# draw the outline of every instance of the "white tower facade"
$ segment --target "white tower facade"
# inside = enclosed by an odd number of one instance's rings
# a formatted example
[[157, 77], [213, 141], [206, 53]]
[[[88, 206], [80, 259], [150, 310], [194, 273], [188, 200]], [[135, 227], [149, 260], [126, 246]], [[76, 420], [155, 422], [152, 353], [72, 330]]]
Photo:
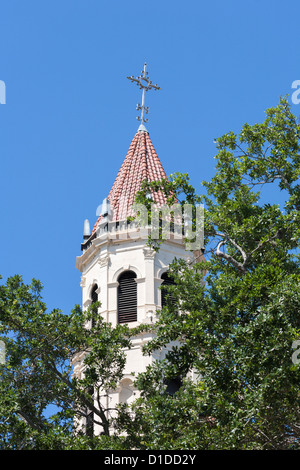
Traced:
[[[171, 233], [169, 239], [163, 242], [157, 253], [147, 245], [148, 229], [140, 228], [134, 224], [128, 225], [127, 217], [133, 214], [132, 205], [143, 180], [156, 181], [167, 177], [150, 139], [149, 135], [144, 126], [140, 128], [134, 137], [108, 197], [110, 212], [103, 207], [102, 212], [93, 228], [92, 233], [88, 234], [87, 221], [84, 228], [84, 240], [81, 256], [77, 257], [76, 266], [81, 273], [82, 300], [83, 310], [96, 300], [100, 301], [99, 313], [105, 321], [110, 322], [113, 326], [119, 323], [126, 323], [131, 327], [156, 321], [158, 312], [162, 305], [161, 284], [170, 264], [174, 258], [191, 258], [191, 253], [186, 250], [183, 240], [177, 238]], [[123, 379], [117, 389], [110, 392], [110, 408], [121, 402], [129, 402], [137, 397], [137, 392], [134, 388], [134, 377], [145, 370], [148, 364], [163, 357], [164, 352], [145, 357], [142, 353], [142, 346], [153, 336], [149, 333], [133, 337], [133, 348], [125, 352], [127, 360]], [[78, 355], [74, 359], [74, 374], [80, 377], [83, 371], [83, 358]], [[161, 205], [166, 202], [163, 194], [155, 193], [153, 197], [156, 203]]]
[[[108, 196], [103, 203], [101, 212], [91, 232], [87, 220], [84, 225], [84, 239], [81, 256], [77, 257], [76, 266], [82, 274], [81, 280], [83, 309], [87, 308], [92, 302], [99, 301], [101, 305], [98, 311], [102, 318], [114, 326], [118, 323], [126, 323], [130, 327], [135, 327], [141, 324], [156, 322], [159, 310], [162, 306], [162, 292], [159, 288], [166, 279], [166, 275], [170, 264], [175, 258], [191, 259], [193, 255], [186, 248], [181, 236], [174, 232], [160, 245], [160, 249], [157, 253], [146, 244], [150, 227], [143, 228], [134, 223], [128, 224], [127, 220], [129, 216], [133, 216], [137, 213], [133, 208], [136, 194], [141, 188], [142, 181], [157, 181], [168, 178], [154, 148], [145, 125], [148, 109], [145, 105], [145, 92], [152, 89], [159, 90], [160, 88], [149, 80], [145, 64], [141, 76], [128, 78], [142, 89], [142, 104], [136, 108], [141, 111], [140, 126], [134, 137]], [[142, 333], [132, 339], [132, 348], [126, 351], [126, 364], [123, 378], [116, 390], [111, 390], [106, 398], [109, 402], [109, 409], [121, 402], [129, 402], [137, 398], [137, 392], [134, 388], [134, 379], [137, 374], [144, 371], [149, 364], [164, 357], [166, 351], [161, 351], [145, 357], [142, 352], [143, 345], [152, 338], [152, 333]], [[84, 354], [77, 354], [73, 361], [75, 375], [80, 378], [84, 373]], [[166, 197], [161, 191], [151, 194], [153, 202], [159, 207], [166, 206]], [[95, 435], [101, 432], [100, 428], [94, 430]], [[179, 230], [180, 234], [182, 230], [181, 224]]]

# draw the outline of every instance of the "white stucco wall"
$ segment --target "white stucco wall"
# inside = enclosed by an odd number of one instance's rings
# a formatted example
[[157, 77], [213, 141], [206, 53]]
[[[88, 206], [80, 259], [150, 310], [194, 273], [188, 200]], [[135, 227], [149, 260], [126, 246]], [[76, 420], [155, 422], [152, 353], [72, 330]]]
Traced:
[[[94, 239], [88, 249], [84, 251], [82, 255], [77, 258], [76, 266], [82, 273], [81, 279], [83, 308], [87, 308], [91, 301], [91, 291], [94, 285], [98, 284], [98, 299], [101, 303], [99, 310], [105, 321], [111, 322], [113, 326], [117, 324], [117, 299], [118, 277], [124, 270], [131, 270], [136, 273], [137, 291], [137, 322], [128, 323], [130, 327], [136, 326], [142, 323], [150, 323], [156, 320], [156, 310], [161, 307], [161, 292], [159, 288], [161, 284], [161, 277], [175, 257], [180, 258], [191, 258], [191, 253], [186, 250], [184, 244], [177, 240], [168, 240], [163, 243], [157, 253], [146, 246], [146, 237], [140, 239], [138, 231], [133, 238], [124, 237], [109, 233], [104, 233]], [[119, 388], [111, 393], [109, 400], [111, 407], [125, 399], [133, 400], [138, 393], [133, 387], [134, 378], [138, 373], [143, 372], [152, 361], [158, 359], [161, 355], [142, 356], [142, 344], [151, 339], [151, 334], [143, 334], [133, 339], [133, 349], [126, 351], [127, 359], [124, 375], [125, 384], [121, 383]], [[80, 373], [81, 365], [75, 361], [76, 372]], [[124, 391], [124, 385], [132, 391]]]

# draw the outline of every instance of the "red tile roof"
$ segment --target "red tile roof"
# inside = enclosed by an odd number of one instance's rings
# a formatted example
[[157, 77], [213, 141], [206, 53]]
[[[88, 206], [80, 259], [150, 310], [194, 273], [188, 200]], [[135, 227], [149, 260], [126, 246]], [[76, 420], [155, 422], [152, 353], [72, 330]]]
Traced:
[[[149, 181], [155, 181], [168, 178], [159, 159], [147, 131], [139, 130], [135, 135], [132, 141], [126, 156], [108, 196], [109, 202], [113, 212], [113, 220], [117, 221], [124, 220], [129, 216], [134, 215], [134, 211], [130, 208], [134, 202], [136, 193], [140, 190], [142, 181], [146, 179]], [[159, 204], [166, 204], [166, 197], [161, 193], [157, 192], [153, 196], [154, 201]], [[92, 233], [94, 233], [101, 218], [100, 216], [95, 225]]]

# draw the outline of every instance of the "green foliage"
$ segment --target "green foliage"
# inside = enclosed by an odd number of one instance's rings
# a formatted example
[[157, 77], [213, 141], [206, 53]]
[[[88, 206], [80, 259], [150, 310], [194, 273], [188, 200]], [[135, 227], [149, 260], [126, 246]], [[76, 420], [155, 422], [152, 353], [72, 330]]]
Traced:
[[[109, 429], [112, 424], [107, 410], [102, 399], [109, 389], [113, 390], [121, 378], [125, 362], [124, 348], [130, 348], [129, 329], [124, 325], [119, 325], [115, 328], [103, 321], [97, 312], [98, 304], [94, 304], [84, 313], [77, 305], [70, 315], [64, 315], [58, 309], [48, 313], [41, 297], [42, 285], [34, 279], [31, 285], [25, 285], [20, 276], [15, 276], [0, 288], [0, 335], [6, 346], [6, 362], [0, 365], [0, 449], [45, 449], [94, 448], [108, 445]], [[103, 437], [95, 441], [84, 436], [82, 428], [76, 429], [75, 423], [86, 415], [87, 410], [94, 411], [94, 422], [99, 425], [107, 439]], [[73, 373], [72, 361], [78, 352], [85, 356], [86, 369], [83, 377], [76, 377]], [[94, 389], [94, 400], [88, 391], [92, 385]], [[89, 326], [93, 318], [93, 329]]]
[[[170, 268], [177, 284], [171, 288], [176, 302], [162, 309], [155, 328], [156, 338], [145, 347], [146, 353], [174, 344], [163, 362], [152, 366], [136, 380], [142, 395], [134, 405], [135, 419], [127, 421], [128, 437], [136, 447], [152, 448], [231, 449], [299, 449], [300, 427], [299, 390], [300, 366], [292, 361], [292, 344], [299, 336], [300, 317], [299, 222], [300, 188], [299, 184], [300, 162], [299, 142], [300, 128], [290, 110], [286, 99], [282, 98], [277, 107], [267, 110], [265, 121], [261, 124], [243, 126], [240, 135], [229, 133], [217, 140], [216, 173], [211, 181], [202, 183], [206, 191], [200, 198], [189, 184], [187, 175], [174, 175], [170, 180], [152, 184], [146, 183], [138, 196], [141, 203], [145, 200], [145, 194], [154, 188], [172, 196], [171, 202], [177, 198], [181, 203], [205, 203], [205, 261], [198, 263], [197, 252], [193, 265], [175, 259]], [[183, 385], [174, 396], [167, 396], [163, 378], [182, 377]], [[264, 190], [267, 185], [273, 189], [271, 202], [265, 202]], [[286, 199], [282, 209], [276, 201], [279, 193]]]
[[[183, 207], [185, 203], [205, 205], [205, 259], [196, 251], [192, 264], [176, 258], [170, 267], [176, 285], [165, 287], [172, 294], [154, 325], [142, 325], [130, 331], [126, 325], [112, 326], [103, 322], [97, 313], [97, 303], [84, 313], [77, 305], [69, 316], [57, 310], [48, 313], [41, 297], [41, 284], [34, 280], [29, 287], [17, 275], [0, 288], [0, 336], [6, 345], [6, 363], [0, 367], [0, 448], [6, 449], [299, 449], [300, 429], [299, 387], [300, 365], [292, 361], [293, 343], [300, 337], [300, 272], [299, 265], [300, 207], [300, 148], [299, 144], [300, 128], [285, 98], [281, 98], [278, 106], [267, 110], [264, 122], [260, 124], [245, 124], [238, 135], [230, 132], [217, 140], [216, 173], [210, 182], [203, 182], [203, 194], [199, 197], [189, 181], [188, 175], [174, 174], [169, 179], [153, 183], [145, 182], [135, 201], [148, 207], [150, 218], [151, 193], [163, 191], [170, 206], [176, 202]], [[135, 379], [141, 394], [130, 407], [122, 403], [115, 412], [117, 418], [112, 421], [101, 399], [110, 390], [115, 388], [122, 377], [125, 362], [124, 349], [131, 347], [130, 337], [146, 331], [155, 332], [155, 337], [144, 346], [145, 355], [167, 347], [165, 359], [154, 363]], [[88, 410], [94, 411], [94, 420], [103, 432], [98, 437], [87, 437], [74, 423]], [[84, 377], [72, 376], [72, 358], [80, 351], [85, 353], [86, 372]], [[177, 379], [178, 388], [175, 393], [168, 392], [168, 385]], [[46, 415], [49, 405], [55, 405], [57, 410], [50, 418]], [[158, 251], [163, 240], [147, 240]], [[95, 387], [93, 401], [88, 391], [91, 386]], [[92, 319], [96, 325], [92, 328], [87, 327]], [[272, 187], [271, 197], [264, 191]], [[115, 432], [109, 435], [112, 424]], [[279, 204], [279, 193], [284, 202]]]

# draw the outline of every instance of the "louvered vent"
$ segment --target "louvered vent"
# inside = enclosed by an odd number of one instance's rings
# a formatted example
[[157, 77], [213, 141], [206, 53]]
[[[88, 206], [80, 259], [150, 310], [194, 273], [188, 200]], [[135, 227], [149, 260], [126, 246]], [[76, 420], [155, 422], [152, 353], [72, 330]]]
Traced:
[[[170, 292], [166, 289], [162, 288], [161, 291], [161, 301], [162, 307], [165, 307], [167, 304], [167, 297], [169, 297], [172, 302], [175, 303], [175, 299], [173, 297], [171, 292]], [[163, 281], [161, 285], [163, 286], [174, 285], [175, 285], [175, 283], [172, 277], [169, 276], [167, 272], [166, 272], [162, 274], [161, 278]]]
[[130, 271], [126, 271], [120, 275], [118, 280], [119, 284], [118, 289], [118, 323], [127, 323], [137, 321], [137, 285], [135, 280], [136, 276], [135, 272]]

